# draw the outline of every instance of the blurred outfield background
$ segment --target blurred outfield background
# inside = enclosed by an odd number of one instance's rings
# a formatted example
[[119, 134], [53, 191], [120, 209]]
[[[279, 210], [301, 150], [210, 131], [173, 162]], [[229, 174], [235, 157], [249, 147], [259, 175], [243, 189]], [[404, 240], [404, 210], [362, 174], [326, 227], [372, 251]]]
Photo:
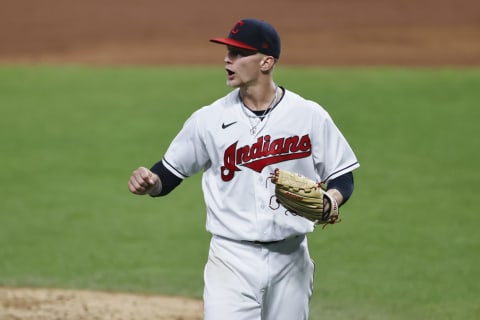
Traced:
[[310, 235], [311, 253], [317, 264], [315, 292], [312, 302], [312, 319], [480, 319], [479, 220], [477, 204], [480, 153], [477, 140], [480, 135], [478, 124], [480, 94], [479, 5], [475, 1], [288, 1], [242, 2], [238, 9], [220, 1], [178, 2], [171, 8], [157, 1], [0, 1], [0, 195], [0, 286], [61, 287], [201, 296], [203, 267], [207, 252], [209, 235], [204, 231], [204, 210], [199, 174], [186, 181], [167, 198], [154, 200], [130, 195], [125, 184], [132, 170], [140, 164], [150, 165], [159, 159], [169, 142], [191, 112], [227, 92], [222, 67], [223, 48], [207, 43], [210, 37], [225, 34], [236, 19], [254, 15], [271, 21], [284, 35], [284, 55], [276, 73], [278, 83], [320, 103], [328, 109], [353, 146], [363, 166], [356, 172], [356, 190], [353, 199], [344, 207], [345, 223]]

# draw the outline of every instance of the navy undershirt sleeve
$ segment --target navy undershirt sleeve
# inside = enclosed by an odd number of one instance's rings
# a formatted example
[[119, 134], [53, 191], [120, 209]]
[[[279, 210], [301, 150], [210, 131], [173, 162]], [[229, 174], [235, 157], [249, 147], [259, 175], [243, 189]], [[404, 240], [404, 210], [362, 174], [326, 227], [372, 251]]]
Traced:
[[179, 178], [172, 173], [163, 165], [162, 161], [159, 161], [150, 169], [152, 172], [158, 175], [160, 179], [162, 184], [162, 188], [161, 192], [157, 195], [152, 196], [157, 197], [166, 195], [169, 193], [180, 184], [183, 180]]
[[342, 194], [343, 198], [344, 199], [342, 204], [346, 203], [348, 199], [349, 199], [353, 192], [354, 186], [353, 174], [352, 172], [348, 172], [334, 179], [330, 180], [327, 184], [327, 189], [336, 189]]

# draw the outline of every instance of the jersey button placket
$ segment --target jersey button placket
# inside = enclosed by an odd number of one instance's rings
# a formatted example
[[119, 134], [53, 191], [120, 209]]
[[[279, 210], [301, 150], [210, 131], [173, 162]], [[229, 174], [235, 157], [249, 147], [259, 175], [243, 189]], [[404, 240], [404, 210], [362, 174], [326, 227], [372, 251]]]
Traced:
[[265, 239], [270, 232], [271, 220], [269, 209], [267, 211], [267, 204], [269, 197], [269, 189], [265, 187], [265, 178], [260, 174], [256, 180], [255, 187], [255, 197], [257, 214], [257, 218], [259, 230], [258, 231]]

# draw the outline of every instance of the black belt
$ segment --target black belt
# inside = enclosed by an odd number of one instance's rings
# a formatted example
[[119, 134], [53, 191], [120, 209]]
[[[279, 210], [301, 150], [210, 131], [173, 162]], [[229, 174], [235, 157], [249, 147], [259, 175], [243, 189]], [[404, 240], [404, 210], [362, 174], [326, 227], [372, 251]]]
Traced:
[[287, 240], [295, 239], [301, 237], [298, 235], [296, 236], [295, 236], [279, 240], [273, 241], [269, 241], [265, 242], [261, 241], [244, 241], [246, 242], [259, 245], [269, 245], [278, 243], [283, 242]]
[[269, 245], [282, 242], [286, 240], [287, 239], [281, 239], [283, 240], [270, 241], [266, 242], [260, 241], [245, 241], [253, 244], [262, 245]]

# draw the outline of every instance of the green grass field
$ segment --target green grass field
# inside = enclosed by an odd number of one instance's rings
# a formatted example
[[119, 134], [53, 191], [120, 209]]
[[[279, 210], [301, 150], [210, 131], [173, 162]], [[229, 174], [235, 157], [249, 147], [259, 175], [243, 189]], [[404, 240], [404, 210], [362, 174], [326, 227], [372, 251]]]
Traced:
[[[24, 67], [2, 66], [0, 72], [0, 286], [64, 287], [171, 294], [200, 297], [209, 238], [204, 226], [205, 215], [199, 175], [189, 178], [167, 198], [155, 199], [130, 195], [126, 186], [131, 171], [140, 165], [148, 166], [160, 159], [168, 144], [191, 112], [228, 92], [222, 68], [130, 68]], [[316, 283], [311, 305], [311, 319], [369, 320], [392, 319], [454, 319], [467, 320], [480, 319], [480, 217], [477, 205], [480, 177], [480, 150], [478, 140], [480, 136], [480, 70], [425, 69], [308, 69], [280, 67], [276, 72], [277, 83], [320, 103], [327, 108], [357, 153], [362, 166], [355, 172], [356, 192], [342, 210], [343, 223], [309, 235], [311, 253], [316, 263]]]

